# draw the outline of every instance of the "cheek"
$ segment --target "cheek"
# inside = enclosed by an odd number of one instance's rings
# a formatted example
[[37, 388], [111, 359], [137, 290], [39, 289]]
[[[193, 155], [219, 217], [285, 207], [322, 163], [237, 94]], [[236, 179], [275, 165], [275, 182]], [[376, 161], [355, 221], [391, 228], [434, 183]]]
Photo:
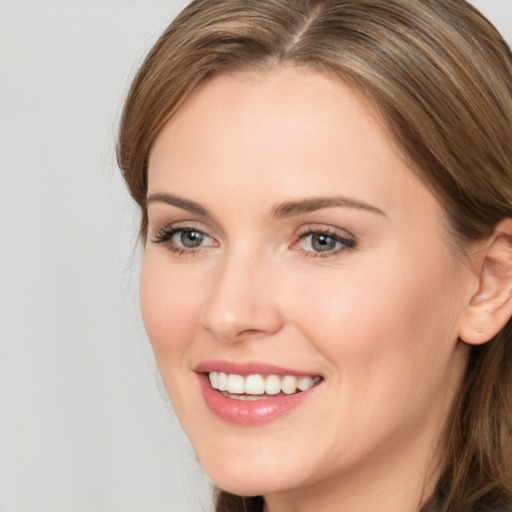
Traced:
[[[461, 367], [454, 364], [457, 341], [456, 319], [457, 310], [452, 283], [451, 267], [434, 260], [411, 259], [410, 265], [402, 259], [399, 266], [395, 254], [388, 259], [380, 257], [379, 266], [365, 265], [348, 267], [332, 274], [330, 279], [315, 279], [315, 285], [303, 283], [303, 289], [315, 290], [295, 301], [294, 315], [308, 339], [329, 363], [330, 386], [333, 391], [333, 406], [329, 408], [330, 422], [324, 430], [336, 437], [341, 424], [355, 458], [360, 450], [371, 450], [385, 438], [394, 442], [423, 425], [433, 425], [447, 414], [460, 376]], [[352, 453], [349, 449], [346, 455], [349, 460]]]
[[201, 294], [201, 290], [197, 288], [197, 284], [187, 277], [187, 272], [172, 272], [169, 264], [164, 257], [146, 250], [141, 270], [140, 285], [140, 298], [143, 321], [160, 370], [167, 365], [168, 361], [179, 362], [193, 335], [194, 327], [197, 323], [198, 305]]
[[[373, 379], [380, 390], [387, 386], [390, 390], [400, 381], [410, 386], [426, 385], [434, 372], [445, 373], [451, 355], [457, 343], [457, 320], [460, 307], [451, 256], [440, 250], [438, 254], [433, 251], [427, 256], [421, 251], [406, 258], [403, 251], [391, 251], [387, 254], [380, 253], [379, 262], [362, 261], [330, 274], [330, 279], [316, 278], [314, 284], [301, 283], [303, 288], [312, 291], [307, 294], [294, 294], [295, 317], [302, 319], [302, 329], [319, 349], [348, 381], [368, 389]], [[420, 375], [424, 376], [423, 382], [417, 382]]]

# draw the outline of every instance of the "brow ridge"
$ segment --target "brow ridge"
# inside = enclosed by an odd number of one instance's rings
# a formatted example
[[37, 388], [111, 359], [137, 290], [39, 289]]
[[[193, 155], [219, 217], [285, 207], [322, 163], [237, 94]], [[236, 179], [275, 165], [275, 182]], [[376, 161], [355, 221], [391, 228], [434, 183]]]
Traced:
[[290, 201], [277, 205], [272, 210], [272, 216], [275, 218], [280, 218], [312, 212], [320, 209], [327, 208], [342, 207], [347, 208], [358, 209], [386, 216], [382, 210], [374, 206], [359, 200], [340, 196], [334, 196], [332, 197], [316, 197]]
[[[378, 208], [362, 201], [350, 198], [339, 196], [331, 197], [315, 197], [289, 201], [276, 205], [272, 209], [272, 217], [278, 219], [315, 211], [320, 209], [340, 207], [364, 210], [381, 215], [386, 216], [384, 212]], [[197, 202], [179, 197], [171, 194], [160, 192], [151, 194], [147, 198], [146, 205], [157, 202], [163, 203], [183, 209], [192, 213], [207, 217], [211, 217], [210, 211]]]
[[166, 193], [154, 193], [149, 195], [146, 200], [146, 205], [153, 203], [164, 203], [173, 206], [177, 207], [190, 212], [196, 214], [206, 217], [211, 217], [210, 211], [196, 202]]

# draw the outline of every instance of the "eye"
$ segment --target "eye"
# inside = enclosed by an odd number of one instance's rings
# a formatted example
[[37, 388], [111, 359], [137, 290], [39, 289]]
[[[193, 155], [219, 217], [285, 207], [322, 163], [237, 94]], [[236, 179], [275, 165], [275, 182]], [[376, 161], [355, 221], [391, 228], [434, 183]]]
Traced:
[[314, 251], [319, 252], [325, 252], [332, 251], [336, 249], [339, 242], [335, 237], [325, 233], [315, 233], [307, 236], [309, 239], [309, 243]]
[[342, 251], [354, 248], [356, 244], [354, 239], [346, 237], [327, 229], [310, 229], [303, 233], [299, 237], [299, 241], [294, 245], [299, 249], [303, 251], [309, 256], [315, 257], [320, 256], [330, 256], [335, 255]]
[[195, 248], [201, 246], [205, 238], [204, 234], [198, 231], [188, 230], [181, 230], [181, 232], [177, 232], [173, 237], [173, 240], [176, 239], [175, 242], [179, 241], [179, 243], [188, 248]]
[[179, 227], [177, 228], [166, 228], [153, 235], [152, 240], [154, 243], [161, 244], [173, 252], [178, 254], [189, 253], [193, 253], [204, 247], [215, 245], [215, 241], [203, 232], [194, 228]]

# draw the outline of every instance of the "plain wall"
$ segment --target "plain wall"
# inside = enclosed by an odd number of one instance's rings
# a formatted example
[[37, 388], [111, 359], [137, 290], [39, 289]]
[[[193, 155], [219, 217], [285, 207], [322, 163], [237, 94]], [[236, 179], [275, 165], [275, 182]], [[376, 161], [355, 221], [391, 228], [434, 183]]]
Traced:
[[[138, 311], [137, 285], [140, 250], [136, 248], [137, 213], [122, 183], [113, 157], [119, 111], [131, 77], [152, 43], [185, 2], [175, 0], [0, 0], [0, 512], [196, 512], [210, 509], [208, 485], [158, 383], [155, 366]], [[496, 23], [508, 41], [512, 41], [512, 0], [474, 0], [476, 4]]]

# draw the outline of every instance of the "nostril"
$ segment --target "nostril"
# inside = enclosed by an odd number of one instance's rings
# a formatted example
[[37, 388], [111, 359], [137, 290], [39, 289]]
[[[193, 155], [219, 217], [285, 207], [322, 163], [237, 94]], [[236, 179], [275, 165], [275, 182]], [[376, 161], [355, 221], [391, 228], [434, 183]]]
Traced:
[[247, 338], [252, 338], [263, 337], [269, 334], [261, 330], [255, 329], [247, 329], [239, 332], [238, 337], [240, 338], [244, 337]]

